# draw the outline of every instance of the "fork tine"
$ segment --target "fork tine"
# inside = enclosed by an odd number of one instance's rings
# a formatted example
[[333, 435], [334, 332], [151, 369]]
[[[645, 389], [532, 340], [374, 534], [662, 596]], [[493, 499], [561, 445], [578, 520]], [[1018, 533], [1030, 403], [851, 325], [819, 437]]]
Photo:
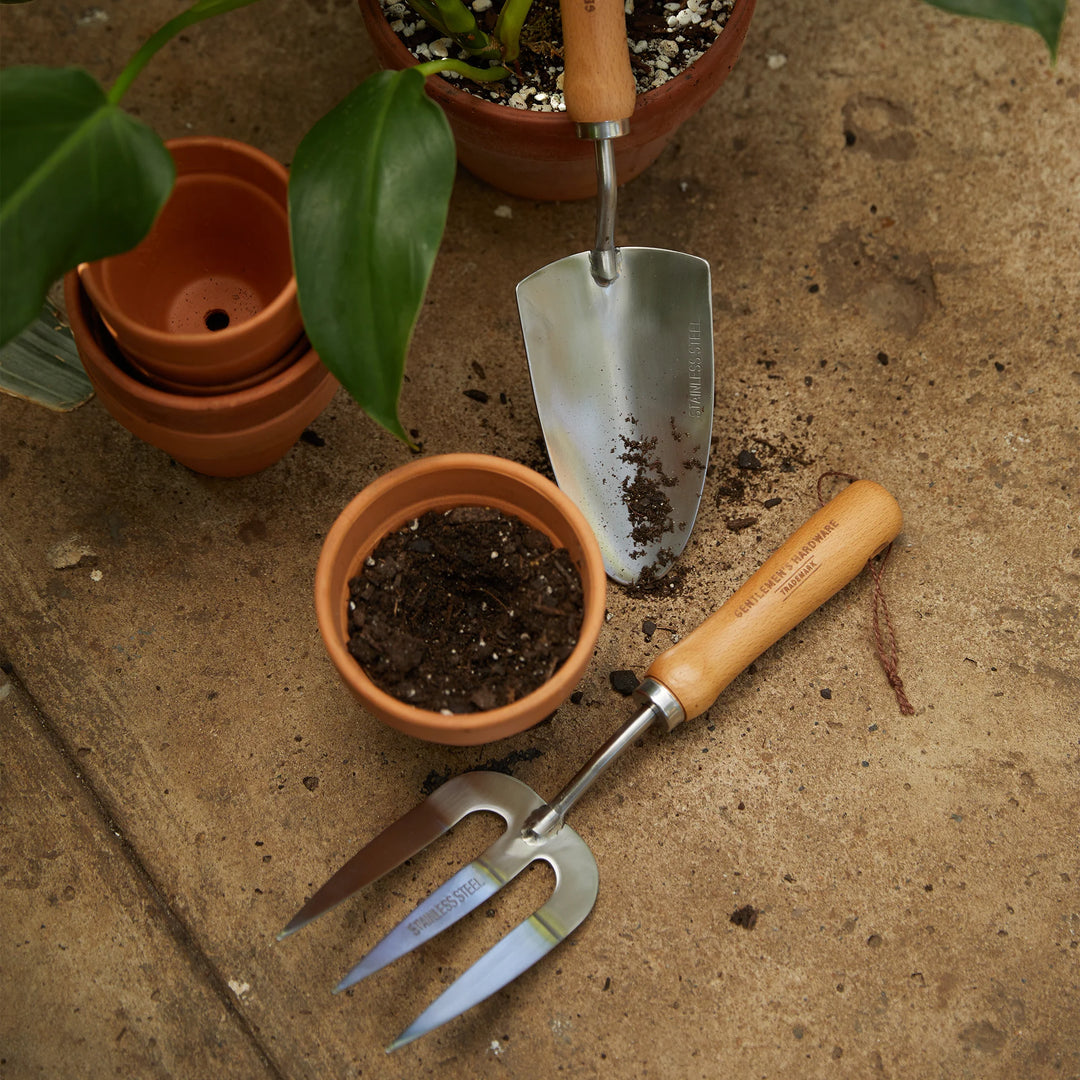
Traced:
[[[488, 950], [402, 1032], [387, 1048], [387, 1053], [393, 1052], [463, 1013], [504, 987], [538, 961], [569, 935], [586, 917], [592, 909], [598, 889], [598, 869], [589, 849], [577, 834], [572, 834], [576, 853], [572, 873], [563, 873], [558, 862], [546, 854], [538, 856], [549, 861], [556, 871], [556, 887], [548, 901]], [[560, 832], [572, 832], [565, 825]]]
[[276, 936], [279, 941], [289, 936], [351, 895], [380, 878], [416, 854], [448, 830], [455, 822], [447, 818], [437, 803], [429, 799], [420, 803], [381, 832], [337, 871]]
[[507, 823], [507, 830], [476, 859], [430, 893], [350, 970], [333, 992], [339, 993], [428, 941], [482, 904], [537, 857], [537, 849], [522, 838], [521, 831], [528, 814], [545, 805], [532, 789], [510, 777], [497, 774], [471, 773], [468, 793], [471, 809], [488, 809], [499, 813]]
[[481, 905], [522, 869], [524, 864], [516, 865], [505, 864], [506, 874], [501, 871], [496, 860], [489, 860], [482, 856], [460, 870], [427, 897], [354, 965], [334, 990], [335, 994], [344, 991], [390, 963], [412, 951]]
[[388, 826], [350, 859], [316, 892], [277, 936], [279, 941], [291, 935], [342, 901], [399, 866], [446, 832], [470, 813], [487, 810], [499, 813], [509, 822], [525, 815], [542, 802], [532, 789], [511, 777], [497, 773], [469, 772], [448, 780], [423, 801]]

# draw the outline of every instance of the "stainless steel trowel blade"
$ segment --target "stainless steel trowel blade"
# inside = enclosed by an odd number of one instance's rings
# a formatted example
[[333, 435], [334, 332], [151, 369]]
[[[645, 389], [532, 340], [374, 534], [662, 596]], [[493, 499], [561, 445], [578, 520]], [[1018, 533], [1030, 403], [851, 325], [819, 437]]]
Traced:
[[705, 259], [657, 248], [625, 247], [618, 249], [618, 278], [604, 287], [593, 279], [589, 253], [574, 254], [543, 267], [517, 285], [517, 298], [536, 405], [552, 467], [560, 487], [576, 502], [598, 537], [608, 575], [618, 583], [632, 584], [662, 576], [684, 549], [695, 521], [706, 473], [712, 425], [714, 379], [710, 267]]

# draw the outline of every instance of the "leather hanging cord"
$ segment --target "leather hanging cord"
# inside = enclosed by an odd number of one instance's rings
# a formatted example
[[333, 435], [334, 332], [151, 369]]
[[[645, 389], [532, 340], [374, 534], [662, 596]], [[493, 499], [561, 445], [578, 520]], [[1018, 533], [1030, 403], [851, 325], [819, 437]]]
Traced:
[[[899, 652], [895, 632], [886, 601], [883, 581], [885, 568], [893, 546], [890, 542], [876, 557], [869, 560], [868, 565], [873, 581], [871, 604], [872, 610], [872, 625], [879, 659], [889, 683], [893, 690], [902, 715], [913, 715], [916, 711], [907, 696], [899, 672]], [[820, 505], [824, 505], [823, 482], [830, 478], [838, 478], [853, 482], [860, 478], [851, 474], [835, 471], [822, 473], [817, 482], [817, 493]]]

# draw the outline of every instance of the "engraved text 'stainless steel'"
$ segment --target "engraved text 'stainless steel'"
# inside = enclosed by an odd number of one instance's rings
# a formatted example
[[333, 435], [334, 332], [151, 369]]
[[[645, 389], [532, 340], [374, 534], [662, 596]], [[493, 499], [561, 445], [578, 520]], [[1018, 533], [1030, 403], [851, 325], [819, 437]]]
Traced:
[[588, 916], [598, 893], [598, 869], [589, 847], [563, 819], [587, 789], [645, 730], [658, 723], [668, 729], [707, 710], [722, 690], [754, 659], [860, 573], [866, 561], [892, 541], [902, 526], [901, 510], [886, 490], [871, 481], [857, 481], [819, 510], [710, 618], [654, 661], [637, 690], [641, 707], [549, 804], [524, 783], [503, 774], [479, 771], [456, 776], [378, 835], [326, 882], [277, 937], [284, 938], [406, 861], [470, 813], [483, 810], [499, 813], [508, 825], [501, 838], [428, 897], [349, 971], [336, 989], [344, 990], [421, 945], [481, 905], [532, 862], [543, 859], [554, 868], [556, 883], [550, 899], [491, 948], [423, 1012], [387, 1049], [403, 1046], [495, 993], [551, 950]]
[[616, 180], [612, 140], [628, 132], [636, 97], [627, 44], [623, 4], [618, 0], [565, 0], [561, 5], [565, 43], [565, 99], [580, 136], [595, 141], [598, 201], [594, 250], [567, 256], [536, 271], [517, 285], [517, 299], [537, 410], [555, 478], [582, 511], [598, 538], [609, 577], [624, 584], [663, 575], [686, 546], [696, 517], [706, 473], [712, 426], [714, 384], [711, 280], [708, 262], [691, 255], [657, 248], [615, 246]]

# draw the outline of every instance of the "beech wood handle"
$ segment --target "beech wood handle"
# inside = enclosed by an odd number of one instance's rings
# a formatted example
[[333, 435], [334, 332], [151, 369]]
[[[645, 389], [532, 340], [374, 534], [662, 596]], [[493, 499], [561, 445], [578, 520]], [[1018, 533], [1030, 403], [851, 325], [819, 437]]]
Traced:
[[577, 123], [599, 123], [629, 119], [636, 104], [636, 89], [630, 63], [625, 18], [624, 0], [560, 0], [564, 42], [564, 93], [568, 116]]
[[694, 631], [656, 659], [646, 674], [666, 687], [679, 700], [687, 720], [703, 713], [738, 674], [798, 623], [857, 576], [869, 558], [878, 553], [901, 531], [902, 513], [894, 498], [881, 486], [871, 481], [857, 480], [818, 511], [788, 539], [728, 601]]

